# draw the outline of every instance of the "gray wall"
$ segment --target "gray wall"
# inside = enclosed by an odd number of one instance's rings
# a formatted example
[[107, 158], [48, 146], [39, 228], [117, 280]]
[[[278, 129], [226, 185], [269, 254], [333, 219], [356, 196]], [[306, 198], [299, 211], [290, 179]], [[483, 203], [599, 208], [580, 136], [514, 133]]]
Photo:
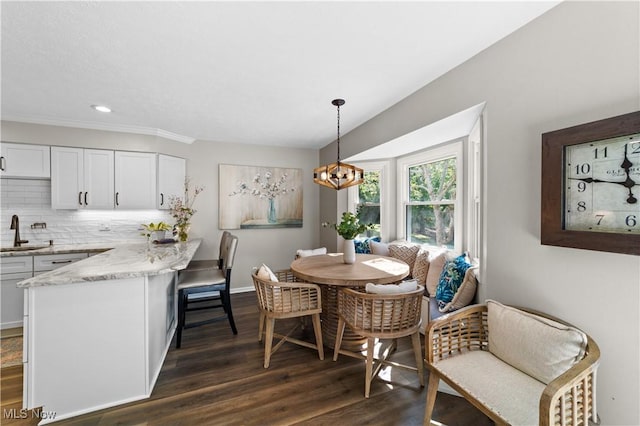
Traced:
[[[639, 425], [640, 257], [540, 245], [540, 208], [541, 133], [630, 112], [640, 109], [640, 2], [565, 2], [348, 134], [342, 139], [341, 148], [345, 158], [482, 102], [487, 101], [486, 157], [485, 230], [483, 269], [483, 285], [486, 296], [506, 303], [532, 307], [564, 319], [585, 330], [599, 344], [602, 354], [597, 387], [597, 401], [603, 425]], [[334, 220], [337, 194], [321, 191], [321, 220]], [[327, 146], [321, 152], [321, 162], [335, 155], [335, 146]]]
[[[232, 230], [240, 239], [232, 276], [232, 287], [237, 290], [254, 288], [250, 276], [251, 267], [265, 263], [276, 269], [289, 267], [298, 248], [311, 248], [317, 246], [319, 238], [318, 186], [313, 183], [311, 172], [318, 163], [318, 150], [257, 146], [205, 141], [197, 141], [189, 145], [153, 136], [11, 122], [2, 122], [2, 141], [134, 151], [157, 152], [187, 158], [187, 173], [192, 179], [193, 184], [202, 185], [205, 189], [198, 197], [194, 206], [198, 210], [192, 221], [191, 236], [205, 239], [196, 254], [196, 259], [217, 258], [219, 241], [222, 231], [218, 229], [218, 164], [228, 164], [298, 168], [302, 168], [305, 177], [303, 191], [303, 228], [248, 230]], [[3, 213], [12, 206], [2, 205]], [[114, 211], [114, 221], [118, 219], [118, 213]], [[139, 223], [145, 223], [146, 218]]]

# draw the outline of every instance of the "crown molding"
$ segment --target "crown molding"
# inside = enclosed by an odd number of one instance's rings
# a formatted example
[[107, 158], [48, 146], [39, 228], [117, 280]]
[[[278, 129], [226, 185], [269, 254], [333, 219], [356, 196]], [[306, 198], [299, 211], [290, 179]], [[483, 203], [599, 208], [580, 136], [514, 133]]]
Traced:
[[15, 115], [3, 115], [1, 120], [35, 124], [48, 125], [79, 128], [108, 131], [138, 134], [156, 136], [175, 141], [188, 144], [192, 143], [197, 139], [160, 129], [139, 126], [101, 123], [97, 122], [92, 122], [34, 117]]

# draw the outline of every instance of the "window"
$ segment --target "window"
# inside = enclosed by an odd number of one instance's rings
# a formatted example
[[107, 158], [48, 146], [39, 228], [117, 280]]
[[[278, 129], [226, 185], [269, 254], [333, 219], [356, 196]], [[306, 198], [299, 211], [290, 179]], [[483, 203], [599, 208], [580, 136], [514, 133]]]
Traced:
[[359, 208], [362, 221], [376, 224], [375, 228], [366, 232], [366, 234], [360, 235], [360, 238], [378, 236], [385, 241], [389, 238], [389, 227], [387, 223], [389, 219], [388, 210], [389, 206], [387, 201], [389, 198], [385, 191], [389, 185], [385, 182], [388, 177], [387, 168], [388, 162], [372, 162], [357, 165], [365, 170], [364, 177], [364, 182], [360, 185], [348, 188], [348, 210], [355, 213]]
[[398, 159], [399, 178], [398, 183], [402, 212], [397, 213], [401, 228], [398, 233], [409, 241], [461, 251], [462, 247], [462, 193], [463, 171], [462, 141], [459, 141]]
[[408, 182], [409, 199], [406, 205], [406, 234], [409, 241], [437, 246], [445, 246], [453, 249], [455, 229], [456, 173], [456, 157], [423, 163], [409, 167], [409, 178]]
[[358, 196], [357, 209], [359, 209], [361, 222], [368, 223], [372, 223], [377, 226], [373, 229], [368, 231], [361, 237], [369, 237], [380, 236], [380, 170], [373, 171], [365, 171], [364, 176], [364, 182], [358, 186]]

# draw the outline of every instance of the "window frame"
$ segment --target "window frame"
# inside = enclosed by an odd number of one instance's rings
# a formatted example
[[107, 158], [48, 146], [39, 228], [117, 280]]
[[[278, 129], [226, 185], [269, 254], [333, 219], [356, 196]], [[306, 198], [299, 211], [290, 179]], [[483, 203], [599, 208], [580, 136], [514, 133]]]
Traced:
[[[380, 171], [380, 235], [381, 241], [388, 241], [391, 234], [391, 220], [390, 216], [391, 205], [390, 190], [391, 186], [390, 181], [391, 177], [389, 172], [390, 166], [390, 161], [374, 161], [370, 162], [353, 163], [355, 166], [363, 168], [365, 172]], [[359, 191], [358, 186], [347, 187], [347, 210], [355, 214], [359, 201]]]
[[397, 182], [398, 205], [397, 215], [397, 227], [396, 232], [398, 237], [408, 241], [406, 212], [408, 206], [412, 204], [409, 200], [409, 168], [426, 163], [435, 162], [454, 157], [456, 166], [456, 199], [454, 203], [454, 224], [455, 228], [453, 250], [457, 252], [462, 252], [464, 236], [466, 231], [464, 226], [466, 214], [464, 207], [464, 200], [466, 196], [466, 186], [464, 162], [464, 138], [462, 138], [421, 151], [417, 153], [397, 158], [398, 177]]

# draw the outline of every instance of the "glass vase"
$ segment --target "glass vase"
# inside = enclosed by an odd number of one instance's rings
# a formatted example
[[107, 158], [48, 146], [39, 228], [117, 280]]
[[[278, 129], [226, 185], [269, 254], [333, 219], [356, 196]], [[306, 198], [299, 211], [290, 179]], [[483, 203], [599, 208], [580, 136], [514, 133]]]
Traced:
[[188, 236], [190, 229], [190, 224], [188, 223], [180, 226], [177, 226], [178, 236], [178, 240], [181, 242], [185, 242], [188, 240]]
[[267, 201], [269, 201], [268, 212], [268, 218], [267, 216], [268, 223], [273, 224], [277, 222], [277, 218], [275, 204], [275, 198], [271, 198]]

